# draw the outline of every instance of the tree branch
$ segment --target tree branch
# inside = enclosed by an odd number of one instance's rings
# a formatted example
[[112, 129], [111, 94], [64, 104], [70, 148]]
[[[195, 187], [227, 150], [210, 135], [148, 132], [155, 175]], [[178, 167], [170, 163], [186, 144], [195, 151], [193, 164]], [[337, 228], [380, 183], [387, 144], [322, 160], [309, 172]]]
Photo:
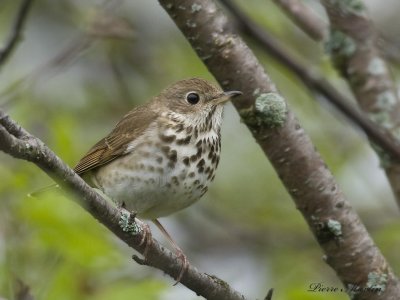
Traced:
[[314, 13], [311, 10], [307, 5], [302, 2], [298, 0], [273, 0], [289, 17], [296, 24], [305, 32], [311, 37], [315, 40], [323, 40], [328, 34], [328, 24]]
[[33, 0], [22, 0], [21, 4], [16, 16], [9, 38], [4, 47], [0, 51], [0, 68], [11, 54], [18, 42], [22, 36], [22, 30], [27, 18], [30, 9], [33, 2]]
[[[370, 118], [391, 132], [395, 138], [399, 140], [399, 121], [398, 115], [400, 108], [400, 103], [397, 95], [393, 87], [393, 83], [386, 64], [380, 56], [381, 51], [390, 60], [398, 64], [398, 57], [393, 55], [393, 49], [384, 37], [379, 38], [381, 42], [377, 42], [377, 34], [364, 6], [361, 1], [341, 1], [334, 2], [322, 0], [322, 4], [327, 8], [327, 12], [332, 26], [330, 39], [327, 44], [337, 68], [348, 81], [362, 109], [370, 114]], [[381, 157], [382, 165], [385, 169], [398, 204], [400, 207], [400, 163], [392, 161], [387, 155], [382, 154], [379, 146], [376, 150]], [[296, 2], [298, 0], [275, 0], [289, 15], [292, 11], [287, 3]], [[295, 22], [300, 25], [303, 20], [304, 13], [299, 13]], [[300, 26], [307, 33], [316, 40], [321, 40], [305, 28]], [[325, 31], [322, 26], [321, 30]]]
[[[339, 0], [334, 2], [326, 0], [321, 0], [327, 11], [331, 24], [330, 37], [327, 46], [334, 64], [343, 77], [347, 80], [361, 108], [366, 111], [371, 119], [391, 133], [399, 142], [400, 122], [400, 101], [394, 88], [394, 84], [385, 61], [381, 58], [376, 42], [377, 34], [364, 6], [361, 1], [347, 1]], [[400, 164], [398, 160], [393, 160], [382, 152], [378, 144], [376, 151], [380, 157], [382, 165], [385, 169], [395, 196], [400, 207]]]
[[[72, 192], [75, 197], [76, 202], [129, 246], [143, 255], [145, 249], [145, 245], [140, 245], [144, 232], [140, 230], [134, 234], [125, 230], [128, 229], [120, 224], [123, 219], [123, 212], [104, 199], [88, 185], [70, 168], [37, 138], [31, 135], [16, 123], [6, 114], [0, 110], [0, 150], [16, 158], [23, 159], [34, 163], [56, 181], [59, 185], [67, 190]], [[239, 300], [245, 300], [244, 296], [233, 290], [228, 284], [214, 276], [201, 273], [193, 266], [189, 265], [180, 282], [198, 294], [208, 299]], [[143, 264], [157, 268], [161, 270], [173, 278], [177, 277], [181, 269], [181, 263], [179, 258], [173, 253], [161, 246], [156, 240], [152, 239], [147, 251], [146, 259]], [[136, 219], [138, 226], [142, 228], [143, 223]]]
[[271, 80], [250, 50], [241, 39], [230, 31], [230, 25], [226, 17], [211, 0], [198, 1], [194, 0], [158, 0], [173, 20], [213, 75], [225, 89], [240, 89], [245, 95], [233, 103], [235, 107], [276, 170], [280, 178], [307, 222], [324, 252], [327, 262], [336, 272], [340, 279], [346, 287], [352, 285], [364, 288], [376, 284], [371, 278], [378, 279], [379, 283], [383, 283], [380, 293], [365, 290], [359, 291], [353, 299], [397, 299], [400, 292], [400, 284], [386, 261], [368, 234], [360, 219], [336, 184], [335, 180], [313, 145]]
[[[273, 0], [293, 22], [314, 40], [320, 42], [326, 40], [329, 35], [329, 24], [325, 22], [314, 13], [311, 8], [310, 8], [300, 0]], [[385, 35], [380, 33], [377, 45], [378, 48], [386, 60], [396, 64], [400, 63], [399, 45], [398, 45], [392, 40], [388, 39]]]
[[252, 38], [266, 50], [270, 54], [296, 74], [303, 83], [312, 90], [322, 95], [348, 118], [362, 129], [369, 139], [379, 146], [393, 157], [400, 161], [400, 146], [397, 140], [393, 137], [391, 133], [377, 125], [351, 104], [351, 101], [344, 96], [315, 70], [310, 70], [310, 66], [306, 66], [291, 55], [282, 45], [248, 17], [230, 0], [219, 0], [225, 5], [235, 18], [238, 29], [245, 34]]

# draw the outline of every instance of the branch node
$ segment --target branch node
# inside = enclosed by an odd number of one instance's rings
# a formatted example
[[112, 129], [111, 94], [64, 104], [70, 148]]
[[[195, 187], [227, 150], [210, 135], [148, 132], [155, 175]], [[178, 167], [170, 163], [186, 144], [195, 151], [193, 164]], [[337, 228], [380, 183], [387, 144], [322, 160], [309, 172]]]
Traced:
[[264, 300], [272, 300], [273, 292], [274, 291], [272, 287], [268, 292]]

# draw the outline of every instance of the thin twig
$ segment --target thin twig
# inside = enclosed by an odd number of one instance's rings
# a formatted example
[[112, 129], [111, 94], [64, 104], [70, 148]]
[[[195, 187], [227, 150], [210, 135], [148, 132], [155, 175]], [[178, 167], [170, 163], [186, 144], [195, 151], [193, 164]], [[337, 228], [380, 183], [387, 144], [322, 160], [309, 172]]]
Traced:
[[[106, 0], [102, 5], [98, 7], [94, 15], [85, 29], [74, 37], [58, 52], [45, 62], [34, 68], [31, 72], [16, 80], [0, 93], [0, 106], [4, 108], [11, 104], [21, 92], [34, 86], [34, 84], [44, 77], [49, 75], [50, 72], [58, 73], [64, 70], [71, 65], [88, 51], [96, 41], [106, 38], [113, 38], [130, 42], [132, 41], [133, 29], [130, 24], [121, 20], [114, 16], [114, 11], [119, 4], [120, 0]], [[104, 23], [107, 23], [107, 27]]]
[[30, 287], [24, 282], [21, 280], [17, 278], [14, 281], [15, 288], [14, 286], [14, 288], [15, 300], [33, 300], [35, 299], [32, 294], [31, 291]]
[[268, 292], [264, 300], [272, 300], [273, 293], [273, 289], [271, 288]]
[[0, 51], [0, 68], [4, 63], [8, 59], [12, 52], [15, 48], [18, 42], [22, 36], [22, 31], [32, 4], [34, 0], [22, 0], [22, 2], [16, 16], [9, 38], [4, 47]]
[[372, 121], [364, 114], [352, 105], [350, 100], [343, 95], [317, 72], [306, 66], [296, 59], [275, 39], [243, 13], [231, 0], [220, 0], [229, 10], [235, 18], [238, 29], [253, 39], [258, 43], [269, 53], [295, 73], [302, 82], [311, 89], [322, 95], [349, 119], [360, 127], [372, 142], [379, 146], [394, 158], [400, 161], [400, 147], [397, 140], [393, 138], [392, 134]]

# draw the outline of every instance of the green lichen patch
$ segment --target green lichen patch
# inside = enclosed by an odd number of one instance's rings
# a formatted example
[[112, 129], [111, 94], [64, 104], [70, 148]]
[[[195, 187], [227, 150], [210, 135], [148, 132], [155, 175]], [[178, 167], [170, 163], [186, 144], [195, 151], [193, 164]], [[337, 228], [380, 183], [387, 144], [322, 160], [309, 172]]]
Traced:
[[276, 93], [264, 93], [259, 95], [256, 99], [255, 104], [255, 110], [256, 114], [261, 121], [265, 124], [269, 125], [271, 127], [281, 127], [286, 119], [287, 107], [284, 98], [280, 95]]
[[359, 15], [363, 15], [365, 12], [365, 7], [361, 0], [328, 0], [328, 3], [333, 6], [340, 11], [341, 14], [345, 15], [352, 14]]
[[381, 93], [377, 96], [377, 100], [375, 106], [378, 110], [391, 112], [390, 111], [396, 106], [397, 100], [396, 96], [395, 95], [392, 91], [388, 90]]
[[368, 280], [366, 284], [366, 287], [372, 291], [376, 292], [379, 295], [385, 291], [387, 282], [388, 281], [388, 277], [386, 273], [370, 272], [368, 275]]
[[331, 32], [329, 40], [325, 43], [325, 49], [326, 53], [331, 55], [333, 54], [340, 57], [347, 58], [353, 55], [355, 52], [357, 48], [356, 44], [352, 38], [340, 30], [332, 29]]
[[334, 236], [338, 237], [342, 236], [342, 226], [340, 222], [333, 219], [329, 219], [326, 223], [326, 225], [329, 230]]
[[388, 111], [382, 111], [384, 110], [381, 111], [368, 113], [369, 118], [374, 122], [380, 125], [384, 128], [389, 130], [392, 129], [393, 125], [390, 115]]
[[392, 164], [393, 163], [390, 155], [379, 146], [373, 143], [371, 143], [371, 146], [377, 154], [379, 158], [380, 162], [380, 167], [384, 169], [389, 168]]
[[119, 225], [124, 232], [130, 233], [133, 235], [135, 235], [139, 233], [140, 231], [140, 227], [132, 220], [131, 215], [132, 214], [127, 211], [122, 211], [121, 216], [119, 221]]
[[263, 125], [272, 128], [277, 128], [282, 126], [286, 120], [287, 108], [285, 101], [283, 97], [276, 93], [260, 93], [256, 99], [254, 106], [248, 109], [241, 110], [240, 114], [244, 122], [248, 125], [258, 127]]
[[386, 65], [384, 61], [379, 57], [373, 57], [375, 58], [371, 59], [369, 63], [367, 68], [368, 72], [372, 75], [376, 75], [376, 76], [385, 74], [387, 71]]
[[196, 28], [197, 26], [197, 24], [193, 21], [187, 20], [186, 22], [186, 26], [192, 28]]
[[202, 5], [195, 3], [193, 5], [192, 3], [191, 9], [192, 13], [198, 12], [202, 9]]

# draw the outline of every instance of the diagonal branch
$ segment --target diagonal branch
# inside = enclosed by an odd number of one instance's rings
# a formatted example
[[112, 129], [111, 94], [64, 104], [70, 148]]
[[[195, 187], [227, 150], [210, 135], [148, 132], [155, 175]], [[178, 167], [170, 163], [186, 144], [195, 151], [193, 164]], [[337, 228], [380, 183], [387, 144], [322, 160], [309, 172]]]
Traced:
[[285, 99], [278, 93], [275, 86], [251, 51], [241, 39], [230, 31], [231, 25], [226, 17], [212, 0], [174, 0], [159, 0], [159, 1], [208, 68], [222, 86], [227, 89], [237, 88], [245, 95], [233, 103], [258, 143], [268, 157], [299, 210], [303, 215], [319, 244], [325, 253], [326, 261], [336, 272], [340, 279], [346, 287], [353, 286], [364, 288], [373, 286], [381, 289], [372, 291], [368, 289], [358, 290], [354, 299], [397, 299], [400, 292], [400, 284], [387, 262], [372, 240], [358, 216], [344, 196], [330, 172], [296, 118], [287, 106]]
[[[6, 114], [0, 110], [0, 150], [16, 158], [27, 160], [35, 164], [50, 176], [62, 187], [70, 191], [74, 194], [76, 202], [129, 246], [143, 255], [145, 246], [140, 243], [144, 236], [143, 229], [134, 233], [126, 231], [128, 227], [120, 226], [124, 216], [122, 211], [113, 206], [90, 187], [70, 168], [37, 138], [31, 135], [17, 124]], [[233, 289], [225, 282], [216, 277], [201, 273], [194, 267], [189, 265], [180, 282], [198, 294], [203, 296], [207, 299], [221, 300], [244, 300], [245, 298]], [[135, 259], [143, 264], [157, 268], [174, 278], [180, 273], [181, 267], [180, 259], [174, 254], [160, 245], [156, 240], [152, 239], [152, 241], [148, 247], [145, 261], [141, 260]], [[136, 220], [137, 225], [143, 228], [143, 222]]]
[[[382, 35], [379, 44], [378, 35], [372, 23], [362, 2], [358, 0], [352, 1], [333, 1], [321, 0], [327, 11], [328, 16], [331, 22], [331, 33], [326, 45], [337, 68], [348, 81], [361, 108], [368, 113], [370, 118], [390, 133], [391, 140], [398, 145], [399, 141], [400, 120], [399, 116], [400, 110], [400, 100], [394, 88], [394, 84], [385, 61], [380, 56], [382, 52], [387, 59], [397, 62], [396, 58], [391, 53], [392, 49], [388, 47], [388, 43]], [[399, 207], [400, 205], [400, 162], [394, 157], [382, 152], [383, 146], [367, 134], [372, 142], [376, 145], [375, 150], [381, 159], [381, 163], [385, 170]], [[292, 13], [289, 6], [299, 6], [298, 0], [275, 0], [288, 14]], [[302, 19], [307, 6], [302, 6], [303, 12], [297, 14], [296, 24], [300, 24], [307, 21]], [[303, 30], [316, 40], [321, 41], [317, 37], [311, 34], [308, 30]], [[320, 24], [320, 30], [326, 32], [325, 28]]]
[[33, 2], [33, 0], [22, 0], [21, 5], [17, 13], [9, 38], [4, 47], [0, 51], [0, 65], [1, 67], [11, 54], [20, 39], [21, 40], [23, 27], [25, 23], [30, 9]]
[[[309, 36], [316, 41], [320, 42], [326, 40], [329, 35], [329, 24], [321, 18], [305, 3], [301, 0], [273, 0], [291, 20]], [[394, 41], [383, 34], [379, 32], [379, 36], [377, 46], [384, 57], [390, 62], [397, 64], [400, 62], [399, 45]]]
[[[330, 53], [333, 62], [340, 73], [348, 82], [360, 106], [369, 116], [372, 120], [390, 132], [399, 142], [400, 138], [400, 100], [395, 90], [393, 80], [387, 65], [381, 56], [377, 44], [377, 34], [364, 6], [360, 0], [350, 1], [339, 0], [337, 1], [321, 0], [327, 11], [331, 26], [330, 36], [326, 47]], [[380, 157], [382, 166], [384, 167], [394, 193], [400, 207], [400, 164], [398, 160], [394, 160], [381, 150], [379, 143], [375, 149]]]
[[323, 40], [328, 34], [328, 24], [322, 19], [314, 13], [312, 11], [303, 1], [295, 0], [273, 0], [276, 4], [282, 8], [282, 9], [293, 21], [296, 24], [305, 32], [311, 37], [315, 40]]
[[398, 141], [393, 137], [391, 133], [373, 122], [364, 114], [352, 105], [350, 100], [343, 95], [316, 71], [309, 68], [292, 56], [282, 45], [248, 17], [230, 0], [220, 0], [229, 10], [235, 18], [236, 23], [239, 30], [253, 39], [265, 49], [268, 53], [281, 62], [297, 75], [302, 82], [312, 90], [322, 95], [347, 117], [362, 129], [369, 139], [379, 146], [393, 157], [400, 161], [400, 149]]
[[[331, 84], [315, 71], [311, 70], [298, 61], [293, 57], [271, 36], [242, 12], [229, 0], [220, 0], [231, 12], [236, 18], [240, 29], [257, 42], [262, 45], [264, 49], [292, 70], [305, 85], [321, 94], [345, 115], [362, 129], [368, 137], [371, 142], [376, 145], [375, 149], [380, 156], [396, 198], [398, 206], [400, 206], [400, 166], [398, 154], [400, 150], [397, 127], [393, 130], [383, 122], [373, 122], [363, 113], [350, 104], [351, 101], [339, 93]], [[385, 98], [389, 97], [395, 101], [390, 92], [382, 92], [378, 97], [383, 102], [392, 101]], [[378, 121], [383, 119], [385, 121], [390, 119], [385, 112], [376, 112], [377, 117], [373, 118]], [[371, 79], [371, 83], [375, 82]]]

